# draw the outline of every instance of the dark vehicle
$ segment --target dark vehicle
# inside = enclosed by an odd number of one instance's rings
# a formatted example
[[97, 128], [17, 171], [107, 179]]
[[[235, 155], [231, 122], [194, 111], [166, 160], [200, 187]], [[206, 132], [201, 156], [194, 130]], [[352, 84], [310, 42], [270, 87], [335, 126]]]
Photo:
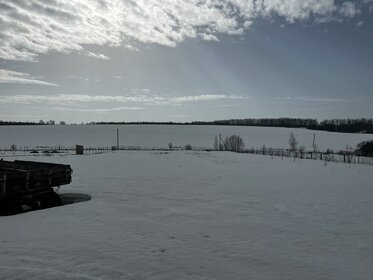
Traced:
[[12, 214], [22, 212], [24, 208], [38, 209], [51, 207], [61, 205], [61, 200], [57, 193], [55, 193], [54, 188], [63, 185], [69, 184], [71, 181], [72, 170], [70, 165], [37, 162], [31, 161], [8, 161], [0, 160], [0, 214]]

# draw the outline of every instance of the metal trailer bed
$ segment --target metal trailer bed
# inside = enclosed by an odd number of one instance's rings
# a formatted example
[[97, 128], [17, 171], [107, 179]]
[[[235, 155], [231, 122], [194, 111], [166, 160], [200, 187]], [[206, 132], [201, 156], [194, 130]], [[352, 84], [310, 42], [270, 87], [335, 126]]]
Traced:
[[0, 213], [10, 214], [22, 211], [24, 205], [33, 208], [44, 208], [61, 205], [60, 197], [55, 193], [53, 188], [71, 183], [72, 170], [70, 165], [17, 160], [13, 161], [8, 161], [0, 160]]

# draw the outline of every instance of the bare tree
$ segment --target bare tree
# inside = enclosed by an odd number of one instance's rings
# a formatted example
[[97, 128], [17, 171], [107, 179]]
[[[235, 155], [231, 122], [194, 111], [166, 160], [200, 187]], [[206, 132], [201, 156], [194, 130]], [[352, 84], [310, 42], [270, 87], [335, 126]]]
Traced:
[[289, 141], [290, 150], [293, 151], [295, 151], [297, 148], [298, 142], [294, 134], [292, 133], [294, 132], [291, 132], [290, 137], [288, 141]]
[[347, 145], [346, 148], [345, 155], [347, 159], [347, 161], [350, 165], [351, 164], [353, 159], [354, 153], [353, 147], [349, 145]]
[[239, 152], [243, 150], [245, 146], [245, 145], [241, 137], [237, 135], [232, 135], [230, 136], [225, 138], [224, 143], [225, 150], [236, 152]]
[[219, 134], [219, 146], [218, 144], [219, 147], [219, 151], [221, 151], [225, 150], [224, 142], [221, 136], [221, 134]]
[[216, 151], [220, 149], [219, 148], [218, 136], [215, 136], [213, 145], [213, 149]]

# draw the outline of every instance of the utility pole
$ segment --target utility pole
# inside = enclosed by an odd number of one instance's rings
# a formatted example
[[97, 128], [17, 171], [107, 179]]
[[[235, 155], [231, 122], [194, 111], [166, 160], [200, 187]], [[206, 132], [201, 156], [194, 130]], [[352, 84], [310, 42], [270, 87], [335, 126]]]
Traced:
[[117, 150], [119, 150], [119, 130], [117, 127]]
[[315, 148], [315, 134], [314, 132], [313, 139], [313, 143], [312, 147]]

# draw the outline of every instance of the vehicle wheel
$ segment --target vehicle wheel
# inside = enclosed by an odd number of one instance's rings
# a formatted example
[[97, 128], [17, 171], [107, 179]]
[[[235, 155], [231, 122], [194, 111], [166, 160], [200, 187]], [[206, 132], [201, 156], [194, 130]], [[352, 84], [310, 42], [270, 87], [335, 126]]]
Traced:
[[3, 215], [14, 215], [19, 213], [22, 212], [22, 209], [18, 202], [14, 200], [8, 200], [6, 201], [1, 201], [0, 206], [0, 214]]
[[51, 192], [43, 196], [40, 200], [40, 208], [48, 208], [52, 207], [61, 206], [62, 205], [61, 200], [58, 194], [54, 192]]

